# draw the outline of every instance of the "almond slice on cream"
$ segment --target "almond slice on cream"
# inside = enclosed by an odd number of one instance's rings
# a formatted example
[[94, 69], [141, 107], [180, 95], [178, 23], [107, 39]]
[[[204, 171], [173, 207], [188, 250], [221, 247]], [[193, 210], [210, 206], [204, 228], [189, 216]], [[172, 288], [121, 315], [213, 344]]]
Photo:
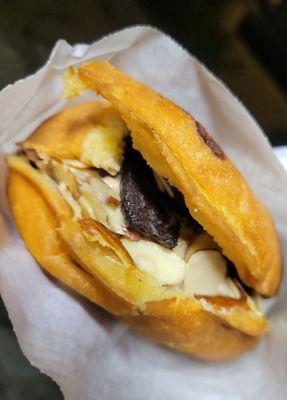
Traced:
[[148, 240], [141, 240], [134, 242], [127, 239], [121, 239], [122, 243], [133, 259], [138, 267], [151, 275], [162, 285], [177, 285], [183, 281], [185, 273], [185, 262], [172, 251]]
[[73, 211], [74, 215], [74, 219], [75, 217], [76, 219], [81, 217], [81, 208], [77, 201], [74, 199], [71, 193], [67, 188], [66, 184], [63, 182], [62, 182], [58, 184], [58, 188], [61, 194], [69, 205]]
[[[121, 209], [119, 205], [116, 206], [107, 204], [107, 201], [110, 196], [113, 196], [113, 191], [108, 185], [98, 178], [93, 178], [90, 185], [88, 182], [81, 185], [80, 189], [82, 196], [85, 200], [81, 200], [81, 204], [86, 210], [91, 217], [95, 216], [95, 219], [101, 223], [107, 228], [112, 230], [112, 232], [120, 234], [124, 234], [124, 229], [126, 225]], [[91, 207], [86, 207], [88, 203]], [[91, 214], [91, 208], [94, 211]]]
[[186, 251], [185, 256], [185, 260], [189, 260], [191, 256], [200, 250], [207, 250], [211, 249], [218, 250], [218, 246], [210, 235], [206, 233], [201, 233], [203, 234], [198, 235], [192, 242]]
[[184, 290], [186, 294], [194, 294], [212, 296], [226, 296], [237, 299], [241, 297], [239, 290], [231, 278], [227, 277], [227, 263], [223, 256], [217, 250], [200, 250], [193, 254], [188, 261], [186, 274], [184, 280]]
[[121, 177], [119, 173], [117, 176], [106, 176], [102, 178], [102, 180], [105, 184], [109, 186], [109, 187], [112, 191], [113, 195], [116, 199], [120, 201], [121, 200], [120, 195], [120, 185]]

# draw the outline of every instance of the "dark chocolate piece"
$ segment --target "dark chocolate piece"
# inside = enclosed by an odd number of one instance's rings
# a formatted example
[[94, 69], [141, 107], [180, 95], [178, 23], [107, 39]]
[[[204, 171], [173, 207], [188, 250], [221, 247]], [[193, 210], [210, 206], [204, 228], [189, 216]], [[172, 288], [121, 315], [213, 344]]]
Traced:
[[176, 220], [167, 210], [168, 200], [165, 194], [160, 191], [157, 185], [152, 171], [140, 154], [129, 146], [126, 152], [125, 160], [122, 173], [121, 186], [121, 205], [122, 211], [130, 228], [138, 232], [142, 235], [162, 245], [167, 248], [171, 249], [176, 246], [179, 234], [180, 225]]

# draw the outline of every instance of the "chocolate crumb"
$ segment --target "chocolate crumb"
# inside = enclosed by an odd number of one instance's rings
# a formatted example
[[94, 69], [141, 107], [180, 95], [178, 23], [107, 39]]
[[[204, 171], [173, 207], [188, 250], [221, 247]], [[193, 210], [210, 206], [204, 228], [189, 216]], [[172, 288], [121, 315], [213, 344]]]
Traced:
[[223, 160], [227, 157], [226, 156], [224, 152], [221, 148], [215, 141], [208, 133], [204, 127], [197, 121], [196, 122], [196, 127], [199, 134], [201, 138], [204, 142], [217, 157]]

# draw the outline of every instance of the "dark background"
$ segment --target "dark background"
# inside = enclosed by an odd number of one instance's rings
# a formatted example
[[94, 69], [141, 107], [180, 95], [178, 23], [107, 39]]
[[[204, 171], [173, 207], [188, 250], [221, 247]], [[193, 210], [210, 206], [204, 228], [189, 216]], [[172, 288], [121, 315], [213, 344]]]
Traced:
[[[146, 24], [153, 25], [168, 33], [202, 61], [218, 76], [222, 79], [247, 107], [265, 131], [273, 145], [287, 144], [287, 0], [179, 0], [175, 1], [139, 0], [106, 0], [56, 1], [46, 0], [6, 1], [0, 0], [0, 89], [6, 85], [33, 72], [43, 64], [56, 40], [63, 37], [72, 44], [78, 42], [91, 42], [112, 31], [135, 24]], [[4, 307], [1, 302], [0, 307], [0, 400], [52, 400], [63, 399], [59, 390], [53, 382], [30, 365], [21, 353]]]

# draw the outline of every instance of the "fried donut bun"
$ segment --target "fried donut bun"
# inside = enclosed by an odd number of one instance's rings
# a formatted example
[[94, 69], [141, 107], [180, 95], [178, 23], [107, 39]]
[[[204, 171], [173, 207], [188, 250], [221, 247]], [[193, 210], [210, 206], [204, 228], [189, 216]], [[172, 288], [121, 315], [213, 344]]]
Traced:
[[270, 215], [224, 152], [200, 124], [172, 102], [128, 76], [105, 61], [95, 61], [75, 69], [71, 68], [64, 74], [64, 85], [67, 97], [72, 97], [87, 89], [93, 89], [106, 100], [81, 104], [65, 109], [42, 123], [20, 146], [21, 153], [6, 157], [10, 170], [8, 181], [8, 197], [18, 229], [27, 247], [43, 269], [88, 299], [137, 329], [149, 338], [164, 345], [206, 360], [225, 360], [240, 356], [253, 347], [268, 330], [268, 323], [260, 306], [260, 297], [271, 297], [277, 293], [281, 276], [281, 253], [276, 232]]

